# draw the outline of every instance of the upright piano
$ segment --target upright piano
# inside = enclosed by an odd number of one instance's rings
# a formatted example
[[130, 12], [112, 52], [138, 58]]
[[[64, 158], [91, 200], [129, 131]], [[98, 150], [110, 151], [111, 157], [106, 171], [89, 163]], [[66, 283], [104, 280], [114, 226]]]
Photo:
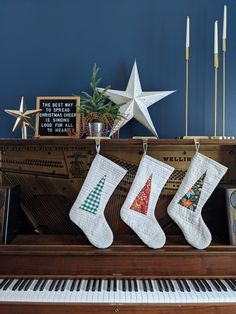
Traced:
[[[149, 140], [148, 145], [148, 154], [176, 168], [164, 188], [156, 208], [156, 216], [167, 236], [167, 242], [163, 248], [156, 250], [146, 247], [120, 218], [120, 209], [134, 178], [143, 149], [142, 140], [121, 139], [101, 141], [101, 154], [116, 162], [128, 170], [127, 174], [115, 191], [108, 203], [105, 212], [106, 218], [114, 234], [114, 243], [108, 249], [97, 249], [90, 244], [81, 230], [69, 220], [68, 213], [82, 185], [95, 154], [95, 144], [93, 140], [80, 140], [75, 138], [59, 139], [0, 140], [0, 162], [1, 178], [0, 205], [2, 225], [4, 213], [7, 208], [10, 217], [19, 217], [14, 227], [9, 225], [10, 238], [7, 242], [0, 245], [0, 313], [34, 314], [55, 313], [154, 313], [168, 314], [203, 313], [236, 313], [236, 247], [229, 244], [229, 232], [224, 188], [218, 187], [203, 208], [203, 217], [213, 236], [212, 244], [206, 250], [196, 250], [186, 243], [180, 230], [167, 214], [166, 209], [183, 178], [196, 149], [192, 140]], [[217, 140], [200, 140], [200, 152], [220, 162], [230, 168], [220, 184], [234, 184], [236, 180], [236, 142], [232, 140], [221, 142]], [[5, 187], [9, 190], [16, 186], [20, 187], [19, 207], [9, 200], [15, 196], [10, 193], [8, 200], [3, 192]]]

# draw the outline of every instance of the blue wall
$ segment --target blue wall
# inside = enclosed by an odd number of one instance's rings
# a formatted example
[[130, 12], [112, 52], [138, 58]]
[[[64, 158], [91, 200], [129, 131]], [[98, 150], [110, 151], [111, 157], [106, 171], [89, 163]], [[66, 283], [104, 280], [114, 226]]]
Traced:
[[[176, 137], [184, 134], [185, 112], [185, 66], [184, 53], [186, 16], [190, 15], [191, 23], [190, 97], [190, 134], [199, 135], [211, 135], [213, 131], [213, 20], [219, 19], [219, 34], [221, 38], [223, 5], [228, 4], [227, 94], [226, 134], [236, 136], [236, 0], [231, 0], [0, 0], [0, 137], [21, 137], [20, 131], [11, 134], [15, 119], [5, 114], [4, 109], [18, 109], [21, 95], [25, 96], [28, 109], [34, 109], [36, 96], [80, 94], [82, 90], [88, 90], [92, 67], [95, 62], [101, 67], [102, 87], [109, 84], [115, 89], [125, 89], [136, 57], [143, 91], [177, 89], [176, 93], [151, 106], [150, 111], [154, 124], [160, 137]], [[121, 136], [145, 135], [149, 133], [137, 122], [132, 120], [122, 129]], [[219, 88], [219, 109], [221, 105], [221, 88]], [[219, 133], [221, 129], [220, 108], [219, 110]]]

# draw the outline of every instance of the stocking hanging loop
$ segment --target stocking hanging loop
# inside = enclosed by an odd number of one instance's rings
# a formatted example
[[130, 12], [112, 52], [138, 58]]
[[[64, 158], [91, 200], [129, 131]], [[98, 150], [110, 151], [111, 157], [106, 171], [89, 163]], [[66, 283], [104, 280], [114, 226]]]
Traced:
[[200, 147], [200, 143], [199, 140], [195, 139], [194, 138], [194, 143], [196, 151], [197, 152], [198, 152]]
[[147, 140], [143, 140], [143, 153], [146, 154], [147, 152], [148, 144]]
[[98, 155], [100, 151], [100, 138], [96, 138], [95, 140], [96, 146], [96, 151]]

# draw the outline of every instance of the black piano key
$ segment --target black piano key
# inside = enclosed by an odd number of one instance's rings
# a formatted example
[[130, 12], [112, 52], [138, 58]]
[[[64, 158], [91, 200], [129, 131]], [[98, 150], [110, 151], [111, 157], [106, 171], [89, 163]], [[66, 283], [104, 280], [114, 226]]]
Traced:
[[225, 279], [226, 282], [233, 291], [236, 291], [236, 287], [232, 282], [231, 280], [227, 279]]
[[[33, 291], [37, 291], [39, 287], [43, 280], [42, 279], [38, 279], [33, 289]], [[13, 286], [13, 288], [14, 288], [14, 287]]]
[[99, 279], [98, 287], [98, 291], [101, 292], [102, 282], [102, 281], [103, 280]]
[[28, 280], [28, 281], [24, 288], [24, 291], [28, 291], [28, 290], [33, 282], [33, 279], [32, 279]]
[[90, 281], [89, 291], [92, 291], [93, 283], [95, 280], [92, 279], [88, 281]]
[[86, 292], [90, 291], [91, 281], [92, 280], [88, 280], [86, 286], [85, 291], [88, 291]]
[[114, 284], [113, 288], [116, 293], [117, 289], [117, 280], [115, 278], [114, 283]]
[[60, 291], [64, 291], [67, 283], [67, 280], [63, 280], [62, 283]]
[[157, 286], [158, 286], [158, 290], [162, 292], [163, 290], [162, 284], [160, 280], [156, 280]]
[[133, 291], [132, 284], [132, 280], [128, 280], [128, 291], [131, 292]]
[[70, 291], [74, 291], [76, 286], [76, 280], [74, 279], [71, 284], [70, 289]]
[[125, 280], [122, 280], [122, 291], [125, 292], [126, 290], [126, 284]]
[[211, 279], [210, 278], [210, 282], [213, 284], [217, 291], [221, 292], [221, 288], [217, 282], [215, 281], [217, 280]]
[[146, 282], [145, 280], [141, 280], [143, 287], [143, 289], [146, 293], [148, 291], [147, 287]]
[[52, 281], [49, 287], [49, 291], [53, 291], [57, 283], [57, 280], [52, 280]]
[[24, 290], [23, 289], [25, 285], [26, 285], [28, 280], [26, 279], [22, 280], [22, 281], [18, 287], [18, 291]]
[[164, 289], [164, 291], [169, 292], [169, 288], [167, 284], [166, 280], [163, 279], [161, 282], [162, 282]]
[[207, 291], [211, 292], [212, 290], [211, 286], [209, 284], [206, 280], [202, 279], [201, 281], [205, 286], [207, 290]]
[[108, 279], [107, 284], [107, 291], [110, 292], [111, 290], [111, 281], [112, 280]]
[[191, 291], [191, 289], [188, 283], [185, 279], [181, 279], [183, 280], [181, 281], [186, 291], [189, 292]]
[[53, 290], [58, 291], [60, 290], [61, 283], [62, 285], [62, 280], [58, 280], [55, 286], [55, 289]]
[[206, 292], [206, 289], [204, 285], [201, 281], [201, 280], [198, 279], [196, 280], [199, 286], [201, 291]]
[[152, 292], [154, 292], [153, 284], [152, 283], [151, 279], [148, 279], [147, 281], [149, 286], [149, 290]]
[[184, 292], [184, 287], [181, 281], [177, 279], [176, 280], [177, 284], [180, 290], [180, 291]]
[[82, 283], [82, 279], [80, 280], [78, 280], [78, 282], [77, 286], [76, 291], [80, 291]]
[[236, 288], [236, 280], [234, 279], [230, 279], [230, 280], [234, 285]]
[[197, 280], [192, 279], [190, 280], [194, 287], [197, 292], [200, 292], [200, 289], [196, 281]]
[[97, 280], [93, 280], [92, 289], [93, 292], [97, 290], [96, 289]]
[[134, 281], [134, 288], [135, 292], [138, 292], [138, 286], [136, 278]]
[[8, 288], [14, 280], [15, 279], [9, 279], [3, 287], [3, 289], [4, 291], [8, 289]]
[[174, 292], [175, 292], [175, 288], [171, 280], [169, 279], [166, 280], [169, 286], [171, 291]]
[[216, 281], [222, 289], [223, 291], [227, 291], [227, 287], [225, 286], [221, 280], [217, 279], [216, 280]]
[[43, 291], [45, 286], [46, 286], [46, 284], [48, 280], [47, 279], [43, 279], [45, 280], [42, 280], [41, 285], [40, 283], [39, 291]]
[[5, 279], [1, 282], [0, 287], [1, 290], [4, 286], [9, 280], [9, 278], [8, 278], [6, 279]]
[[18, 290], [19, 285], [23, 282], [23, 279], [21, 279], [17, 280], [17, 281], [13, 287], [12, 289], [14, 292], [17, 288]]

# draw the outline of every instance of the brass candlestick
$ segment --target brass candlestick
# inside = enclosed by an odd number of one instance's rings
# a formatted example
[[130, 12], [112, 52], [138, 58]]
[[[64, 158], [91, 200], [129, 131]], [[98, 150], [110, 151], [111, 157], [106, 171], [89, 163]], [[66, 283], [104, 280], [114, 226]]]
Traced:
[[218, 70], [219, 64], [218, 53], [214, 53], [214, 137], [218, 136], [217, 135], [217, 104], [218, 86]]
[[225, 108], [226, 88], [225, 74], [226, 68], [226, 39], [222, 39], [222, 137], [225, 137]]
[[189, 47], [186, 47], [185, 57], [186, 65], [186, 92], [185, 113], [185, 136], [184, 136], [180, 138], [187, 139], [207, 139], [210, 137], [208, 136], [189, 136], [188, 133], [188, 121], [189, 103], [189, 60], [190, 58]]
[[186, 105], [185, 122], [185, 135], [187, 138], [188, 134], [188, 113], [189, 97], [189, 47], [186, 47], [186, 58], [185, 56], [186, 64]]

